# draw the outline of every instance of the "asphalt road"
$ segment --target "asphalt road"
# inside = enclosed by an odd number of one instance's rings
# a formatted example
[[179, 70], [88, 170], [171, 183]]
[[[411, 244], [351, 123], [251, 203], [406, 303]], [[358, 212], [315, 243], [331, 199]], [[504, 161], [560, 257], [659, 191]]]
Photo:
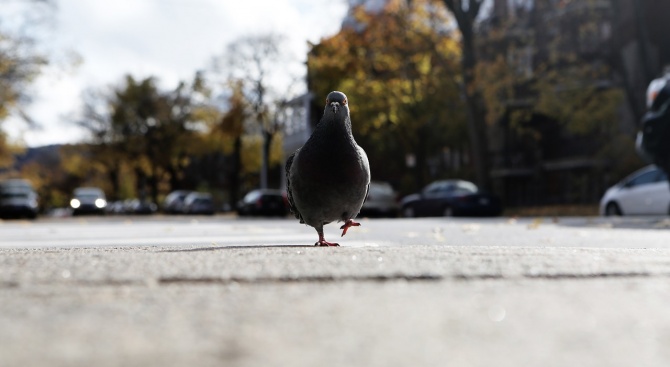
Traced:
[[0, 222], [0, 366], [489, 366], [670, 366], [670, 221], [666, 218], [604, 219], [600, 218], [474, 219], [366, 219], [341, 239], [336, 225], [326, 226], [326, 239], [341, 243], [340, 248], [315, 248], [316, 232], [290, 219], [240, 220], [231, 217], [67, 218]]

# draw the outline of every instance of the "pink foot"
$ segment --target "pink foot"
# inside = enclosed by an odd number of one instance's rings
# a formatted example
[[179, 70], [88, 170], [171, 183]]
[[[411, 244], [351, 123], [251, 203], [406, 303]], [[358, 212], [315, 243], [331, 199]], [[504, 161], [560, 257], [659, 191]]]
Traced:
[[342, 235], [340, 236], [344, 236], [346, 233], [349, 227], [356, 226], [360, 226], [360, 223], [355, 222], [351, 219], [350, 219], [346, 221], [344, 225], [339, 228], [342, 229], [343, 229]]
[[328, 247], [337, 247], [341, 246], [337, 243], [334, 243], [323, 240], [319, 240], [319, 241], [315, 243], [315, 246]]
[[340, 245], [338, 243], [334, 243], [326, 241], [323, 234], [319, 234], [319, 239], [315, 244], [315, 246], [332, 247], [330, 246], [337, 247]]

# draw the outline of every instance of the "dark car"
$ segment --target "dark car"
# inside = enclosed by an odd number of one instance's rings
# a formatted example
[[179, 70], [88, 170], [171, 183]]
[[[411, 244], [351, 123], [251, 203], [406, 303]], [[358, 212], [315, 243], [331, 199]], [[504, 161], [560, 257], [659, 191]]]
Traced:
[[100, 188], [94, 187], [81, 187], [74, 190], [73, 197], [70, 202], [70, 207], [71, 205], [73, 215], [96, 214], [101, 215], [105, 214], [107, 203], [105, 194]]
[[38, 211], [38, 196], [31, 184], [27, 180], [19, 179], [11, 179], [0, 182], [0, 218], [26, 218], [33, 219], [37, 217]]
[[215, 206], [214, 201], [211, 194], [207, 193], [196, 192], [192, 192], [184, 198], [183, 206], [183, 210], [184, 214], [188, 214], [213, 215], [215, 212]]
[[146, 215], [154, 214], [157, 210], [157, 205], [149, 200], [143, 199], [133, 198], [135, 199], [130, 199], [124, 202], [124, 214]]
[[168, 214], [184, 214], [184, 201], [188, 195], [192, 193], [192, 191], [186, 190], [176, 190], [169, 193], [165, 198], [163, 202], [163, 211]]
[[455, 180], [443, 180], [434, 182], [428, 185], [419, 193], [410, 195], [402, 199], [401, 204], [401, 214], [405, 217], [446, 216], [499, 216], [502, 212], [502, 207], [500, 199], [493, 195], [481, 192], [474, 183], [467, 181], [453, 179]]
[[288, 212], [287, 200], [283, 192], [279, 190], [269, 189], [259, 189], [248, 192], [238, 205], [238, 214], [242, 216], [285, 216]]

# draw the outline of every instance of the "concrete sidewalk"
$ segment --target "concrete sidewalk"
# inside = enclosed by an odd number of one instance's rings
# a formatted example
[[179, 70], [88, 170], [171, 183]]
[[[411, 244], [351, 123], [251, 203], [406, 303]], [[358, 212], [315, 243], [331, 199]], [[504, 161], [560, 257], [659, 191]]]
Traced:
[[235, 247], [200, 246], [92, 248], [0, 249], [0, 366], [488, 366], [670, 366], [670, 249], [654, 249], [481, 246], [417, 245], [326, 248], [286, 246]]

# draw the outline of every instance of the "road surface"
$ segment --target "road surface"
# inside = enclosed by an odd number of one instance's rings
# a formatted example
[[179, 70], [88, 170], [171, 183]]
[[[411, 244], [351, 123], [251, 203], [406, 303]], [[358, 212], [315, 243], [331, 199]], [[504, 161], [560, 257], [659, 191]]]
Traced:
[[666, 218], [603, 219], [598, 218], [478, 219], [363, 219], [363, 226], [353, 228], [341, 239], [336, 225], [326, 226], [327, 239], [340, 241], [341, 248], [313, 248], [317, 233], [293, 220], [240, 220], [231, 217], [49, 218], [33, 222], [11, 221], [0, 222], [0, 366], [537, 366], [670, 366], [670, 311], [670, 227]]

